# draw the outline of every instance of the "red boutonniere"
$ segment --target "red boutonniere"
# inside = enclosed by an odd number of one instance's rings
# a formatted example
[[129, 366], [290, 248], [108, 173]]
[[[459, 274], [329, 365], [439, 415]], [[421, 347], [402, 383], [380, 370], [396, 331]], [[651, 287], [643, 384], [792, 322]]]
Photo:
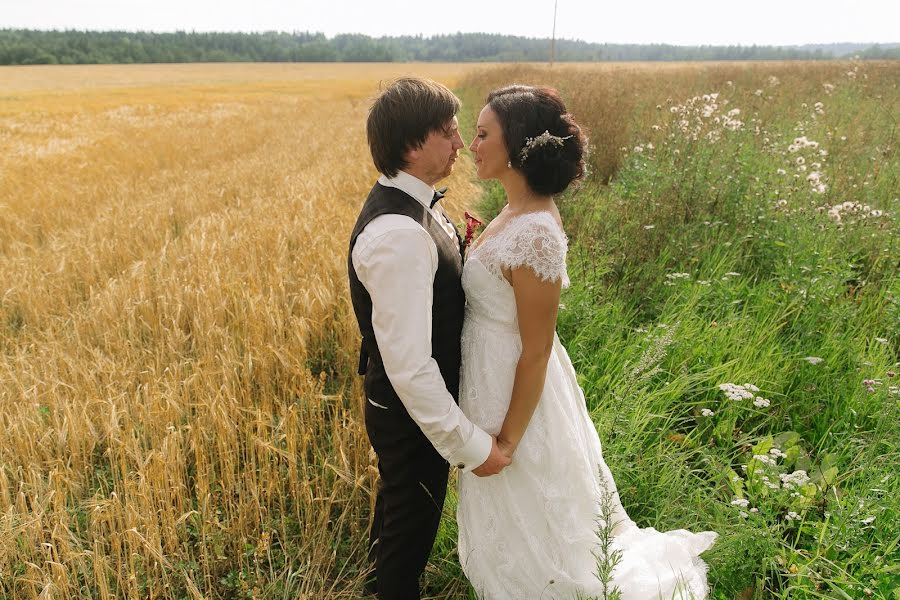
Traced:
[[464, 247], [468, 248], [473, 240], [476, 233], [477, 232], [485, 227], [485, 224], [466, 211], [464, 214], [466, 222], [466, 231], [464, 239]]

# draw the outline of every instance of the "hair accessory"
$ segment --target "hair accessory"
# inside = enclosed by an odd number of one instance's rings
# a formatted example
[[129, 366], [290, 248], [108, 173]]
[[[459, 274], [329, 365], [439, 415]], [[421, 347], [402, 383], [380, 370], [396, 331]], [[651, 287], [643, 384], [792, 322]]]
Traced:
[[530, 137], [526, 138], [524, 146], [520, 153], [520, 162], [524, 162], [527, 158], [530, 151], [535, 148], [542, 146], [549, 143], [561, 147], [564, 141], [575, 136], [570, 135], [563, 137], [557, 136], [549, 133], [549, 130], [545, 130], [543, 133], [535, 137]]

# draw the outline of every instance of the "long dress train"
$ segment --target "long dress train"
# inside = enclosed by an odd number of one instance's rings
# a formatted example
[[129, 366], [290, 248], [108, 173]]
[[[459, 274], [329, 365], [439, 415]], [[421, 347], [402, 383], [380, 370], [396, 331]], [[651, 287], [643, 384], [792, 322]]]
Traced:
[[[567, 599], [597, 596], [602, 592], [597, 575], [599, 501], [604, 489], [612, 493], [614, 548], [621, 551], [621, 561], [614, 571], [612, 584], [619, 588], [624, 600], [705, 598], [707, 594], [706, 564], [697, 556], [712, 545], [717, 535], [713, 532], [694, 533], [684, 530], [664, 532], [636, 526], [621, 506], [613, 477], [603, 459], [600, 440], [588, 413], [571, 360], [555, 335], [541, 398], [511, 465], [498, 475], [482, 479], [470, 473], [460, 474], [458, 514], [460, 562], [478, 595], [485, 600]], [[468, 417], [489, 433], [497, 434], [506, 414], [521, 346], [513, 290], [501, 274], [501, 267], [529, 266], [542, 278], [568, 280], [565, 267], [566, 237], [552, 215], [543, 211], [513, 217], [497, 232], [487, 231], [484, 241], [469, 254], [462, 272], [467, 304], [463, 333], [460, 405]]]

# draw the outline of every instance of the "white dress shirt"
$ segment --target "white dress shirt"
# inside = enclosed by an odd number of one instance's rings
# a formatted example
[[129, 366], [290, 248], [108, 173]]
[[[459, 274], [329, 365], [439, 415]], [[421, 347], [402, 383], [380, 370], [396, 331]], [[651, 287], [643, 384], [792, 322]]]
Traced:
[[[438, 265], [438, 252], [431, 235], [417, 222], [403, 215], [385, 214], [371, 220], [358, 236], [351, 257], [358, 278], [370, 295], [372, 302], [372, 324], [387, 376], [404, 407], [439, 453], [451, 464], [466, 472], [486, 462], [492, 447], [492, 437], [467, 419], [447, 389], [437, 364], [431, 355], [433, 284]], [[381, 185], [402, 190], [424, 205], [455, 240], [455, 228], [439, 208], [429, 208], [435, 189], [401, 170], [395, 178], [381, 176], [378, 181]], [[368, 401], [377, 408], [388, 409], [369, 398]]]

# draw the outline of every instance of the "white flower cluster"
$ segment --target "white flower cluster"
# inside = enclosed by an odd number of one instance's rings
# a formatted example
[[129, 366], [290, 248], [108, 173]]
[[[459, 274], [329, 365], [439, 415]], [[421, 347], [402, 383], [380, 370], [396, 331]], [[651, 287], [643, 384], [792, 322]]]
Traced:
[[691, 277], [690, 273], [682, 273], [670, 273], [666, 275], [667, 281], [663, 284], [669, 286], [674, 286], [678, 280], [686, 279], [690, 279]]
[[738, 506], [742, 508], [747, 508], [749, 505], [749, 500], [742, 498], [736, 497], [731, 501], [731, 505]]
[[[809, 184], [813, 193], [822, 194], [827, 190], [827, 186], [824, 175], [821, 171], [822, 166], [822, 162], [813, 162], [807, 167], [807, 158], [801, 155], [792, 160], [797, 171], [796, 177], [800, 177], [802, 173], [806, 172], [809, 167], [813, 170], [805, 177]], [[790, 153], [794, 154], [806, 149], [817, 150], [819, 147], [819, 143], [809, 139], [805, 136], [796, 137], [788, 147]], [[823, 148], [817, 152], [818, 157], [824, 160], [828, 153]], [[783, 169], [779, 169], [778, 173], [783, 174], [787, 173]]]
[[[844, 218], [848, 216], [856, 217], [858, 219], [866, 219], [870, 218], [877, 219], [885, 216], [885, 212], [879, 209], [874, 209], [868, 205], [864, 205], [854, 201], [844, 201], [846, 202], [834, 205], [827, 209], [827, 214], [834, 222], [839, 224], [843, 222]], [[818, 210], [824, 210], [823, 206]]]
[[[779, 484], [772, 481], [770, 479], [767, 475], [762, 475], [761, 480], [764, 485], [770, 489], [775, 490], [779, 489]], [[768, 457], [766, 457], [770, 460], [766, 463], [773, 466], [775, 465], [775, 460]]]
[[785, 489], [790, 489], [804, 485], [809, 482], [810, 478], [805, 470], [797, 470], [790, 474], [781, 474], [780, 477], [782, 485]]
[[730, 130], [735, 131], [743, 127], [743, 122], [736, 118], [740, 114], [741, 110], [736, 108], [729, 111], [722, 120], [722, 125], [726, 128]]
[[806, 178], [808, 182], [809, 182], [814, 193], [823, 194], [827, 189], [827, 185], [822, 181], [823, 177], [822, 173], [818, 171], [812, 171]]
[[714, 415], [715, 414], [712, 410], [707, 408], [703, 408], [701, 411], [701, 415], [705, 417], [710, 417]]
[[801, 517], [797, 512], [793, 511], [789, 511], [785, 517], [786, 520], [791, 521], [797, 520], [801, 520]]
[[756, 407], [761, 408], [765, 408], [770, 406], [770, 400], [759, 396], [757, 396], [753, 403]]
[[[705, 138], [713, 143], [720, 139], [722, 132], [717, 126], [728, 130], [735, 131], [743, 128], [744, 123], [739, 117], [741, 113], [740, 109], [734, 108], [723, 114], [719, 110], [728, 104], [728, 100], [719, 101], [719, 93], [710, 93], [692, 97], [681, 104], [670, 106], [670, 112], [677, 117], [675, 124], [680, 132], [696, 142], [705, 131]], [[675, 137], [673, 132], [670, 137]]]
[[[753, 455], [753, 459], [761, 463], [766, 464], [772, 466], [776, 466], [776, 462], [774, 458], [773, 458], [767, 454], [761, 454], [759, 455]], [[765, 476], [763, 476], [764, 479], [769, 479]]]
[[787, 456], [783, 451], [776, 447], [773, 447], [773, 448], [769, 450], [769, 454], [776, 458], [784, 458]]
[[758, 392], [760, 390], [755, 385], [747, 383], [741, 385], [729, 383], [725, 383], [718, 386], [720, 390], [724, 392], [729, 399], [736, 401], [747, 399], [753, 399], [755, 396], [754, 392]]

